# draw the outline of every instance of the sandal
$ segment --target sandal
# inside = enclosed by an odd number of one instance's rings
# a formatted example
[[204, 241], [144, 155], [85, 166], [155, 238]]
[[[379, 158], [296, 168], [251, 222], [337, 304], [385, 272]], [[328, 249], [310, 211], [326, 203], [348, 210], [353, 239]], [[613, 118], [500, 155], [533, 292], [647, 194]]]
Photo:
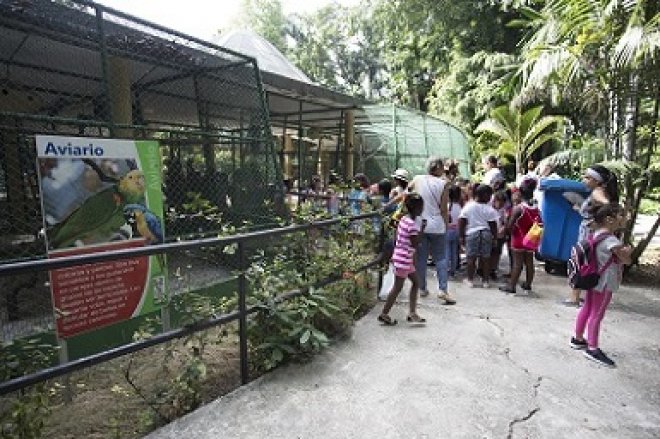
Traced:
[[396, 319], [392, 319], [389, 315], [385, 314], [382, 314], [378, 316], [377, 320], [387, 326], [393, 326], [397, 324], [398, 323]]
[[407, 315], [407, 321], [410, 323], [426, 323], [426, 319], [425, 319], [421, 317], [417, 314]]

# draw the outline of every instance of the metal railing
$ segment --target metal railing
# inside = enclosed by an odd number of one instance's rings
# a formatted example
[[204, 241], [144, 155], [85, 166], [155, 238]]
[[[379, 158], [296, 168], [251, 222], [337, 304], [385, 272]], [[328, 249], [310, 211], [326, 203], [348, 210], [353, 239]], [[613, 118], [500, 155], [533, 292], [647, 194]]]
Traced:
[[[376, 211], [359, 215], [316, 221], [311, 223], [224, 237], [218, 237], [171, 243], [85, 255], [70, 256], [53, 259], [36, 260], [0, 265], [0, 277], [20, 274], [25, 272], [49, 270], [83, 265], [113, 260], [170, 253], [182, 250], [197, 249], [210, 246], [225, 246], [236, 244], [240, 270], [238, 277], [238, 310], [233, 312], [198, 321], [190, 325], [164, 332], [144, 340], [134, 342], [99, 353], [45, 369], [0, 383], [0, 395], [4, 395], [44, 381], [66, 375], [70, 373], [132, 353], [204, 330], [238, 320], [239, 326], [240, 370], [241, 384], [249, 382], [247, 322], [248, 316], [258, 311], [258, 305], [248, 307], [246, 302], [247, 292], [247, 281], [245, 273], [247, 266], [245, 247], [247, 242], [337, 225], [346, 221], [354, 221], [372, 218], [379, 215]], [[342, 279], [340, 272], [314, 284], [282, 294], [274, 300], [280, 302], [306, 293], [312, 288], [319, 288]], [[360, 267], [358, 271], [364, 271], [379, 264], [378, 258]], [[382, 234], [378, 245], [382, 245]]]

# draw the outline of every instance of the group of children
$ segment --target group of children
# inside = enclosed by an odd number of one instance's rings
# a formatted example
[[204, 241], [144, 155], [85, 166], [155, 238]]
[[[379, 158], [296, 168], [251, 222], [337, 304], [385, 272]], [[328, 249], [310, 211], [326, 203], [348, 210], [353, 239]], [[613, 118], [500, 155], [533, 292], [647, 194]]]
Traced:
[[[460, 266], [459, 257], [461, 247], [465, 251], [467, 266], [467, 278], [463, 281], [470, 287], [482, 286], [488, 289], [491, 281], [497, 279], [496, 272], [504, 245], [508, 247], [510, 266], [509, 280], [498, 288], [506, 294], [516, 294], [518, 282], [524, 266], [526, 275], [524, 281], [520, 285], [525, 295], [531, 291], [534, 278], [534, 255], [540, 243], [540, 236], [529, 236], [534, 231], [542, 229], [541, 213], [533, 198], [537, 183], [536, 179], [523, 179], [517, 188], [511, 192], [500, 191], [494, 192], [491, 186], [482, 184], [469, 187], [465, 191], [456, 185], [450, 185], [448, 190], [449, 200], [446, 236], [448, 274], [453, 278]], [[608, 204], [594, 207], [592, 231], [594, 237], [602, 235], [593, 250], [602, 273], [598, 285], [586, 292], [585, 302], [577, 317], [575, 332], [570, 344], [574, 349], [584, 349], [587, 357], [604, 365], [613, 367], [615, 363], [598, 348], [598, 335], [601, 322], [612, 295], [618, 288], [621, 280], [622, 266], [630, 263], [630, 247], [623, 245], [614, 234], [625, 226], [625, 213], [619, 204]], [[426, 225], [420, 218], [424, 204], [423, 198], [413, 191], [398, 195], [403, 199], [406, 214], [399, 220], [395, 235], [392, 262], [395, 273], [395, 280], [378, 320], [387, 326], [398, 323], [389, 313], [402, 289], [406, 278], [412, 282], [407, 322], [419, 324], [427, 321], [417, 314], [417, 301], [419, 281], [415, 271], [415, 252]], [[482, 283], [477, 282], [477, 273], [481, 273]], [[584, 339], [585, 328], [588, 335]]]
[[[448, 218], [445, 239], [448, 276], [454, 280], [461, 267], [460, 257], [462, 248], [465, 252], [467, 277], [464, 282], [471, 287], [482, 286], [489, 289], [491, 280], [497, 280], [497, 270], [504, 245], [508, 245], [510, 236], [510, 252], [513, 256], [510, 283], [500, 288], [505, 292], [515, 293], [515, 287], [524, 262], [528, 268], [526, 281], [522, 288], [529, 292], [533, 278], [533, 249], [522, 246], [522, 238], [534, 222], [540, 223], [540, 211], [533, 205], [532, 198], [536, 185], [535, 180], [525, 180], [519, 190], [510, 194], [503, 190], [494, 193], [490, 186], [482, 184], [462, 187], [452, 183], [448, 188]], [[395, 196], [404, 203], [406, 215], [399, 220], [395, 236], [392, 260], [396, 277], [394, 285], [379, 320], [387, 324], [397, 323], [389, 318], [389, 311], [400, 291], [406, 278], [410, 279], [413, 285], [410, 296], [410, 315], [413, 321], [418, 322], [415, 308], [418, 284], [413, 261], [414, 251], [423, 229], [423, 221], [419, 220], [423, 207], [423, 200], [417, 193], [401, 191]], [[483, 284], [476, 281], [476, 273], [481, 273]], [[392, 177], [401, 176], [401, 169]], [[404, 253], [407, 258], [396, 257]], [[390, 197], [392, 203], [395, 197]]]

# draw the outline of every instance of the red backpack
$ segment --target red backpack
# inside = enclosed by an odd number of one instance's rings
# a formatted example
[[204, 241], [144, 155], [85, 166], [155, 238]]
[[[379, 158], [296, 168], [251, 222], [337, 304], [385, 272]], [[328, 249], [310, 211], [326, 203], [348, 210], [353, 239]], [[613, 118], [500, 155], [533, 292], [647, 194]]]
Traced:
[[607, 233], [603, 233], [595, 237], [589, 234], [589, 237], [573, 246], [571, 250], [571, 256], [567, 264], [568, 280], [571, 287], [576, 289], [587, 290], [595, 288], [598, 284], [602, 273], [616, 260], [613, 254], [600, 269], [598, 268], [597, 253], [597, 247], [603, 240], [613, 235]]

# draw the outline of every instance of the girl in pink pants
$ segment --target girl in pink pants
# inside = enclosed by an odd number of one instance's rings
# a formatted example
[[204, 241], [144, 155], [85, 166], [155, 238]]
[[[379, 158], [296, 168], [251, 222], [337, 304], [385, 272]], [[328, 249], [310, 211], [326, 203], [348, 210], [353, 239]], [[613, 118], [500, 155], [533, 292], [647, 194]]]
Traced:
[[[587, 291], [584, 304], [577, 317], [575, 328], [575, 334], [571, 339], [571, 346], [575, 349], [583, 349], [586, 357], [596, 362], [609, 367], [616, 367], [615, 363], [599, 348], [599, 340], [600, 325], [613, 294], [619, 289], [623, 265], [631, 263], [631, 246], [626, 246], [613, 234], [625, 226], [626, 219], [624, 209], [619, 204], [607, 204], [598, 208], [594, 214], [594, 221], [596, 225], [595, 238], [602, 234], [608, 235], [598, 243], [595, 250], [598, 269], [604, 269], [600, 276], [599, 284], [593, 289]], [[585, 328], [587, 333], [586, 341], [584, 337]]]

